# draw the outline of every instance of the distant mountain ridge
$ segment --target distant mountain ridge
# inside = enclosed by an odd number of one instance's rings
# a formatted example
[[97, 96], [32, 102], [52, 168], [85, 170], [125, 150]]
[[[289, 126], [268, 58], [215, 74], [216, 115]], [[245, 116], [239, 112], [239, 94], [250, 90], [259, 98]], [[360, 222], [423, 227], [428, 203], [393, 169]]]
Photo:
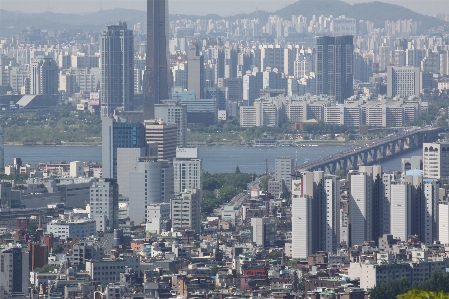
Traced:
[[[270, 15], [278, 15], [285, 19], [291, 19], [291, 15], [302, 15], [309, 18], [313, 15], [320, 16], [320, 15], [327, 16], [332, 15], [335, 17], [342, 15], [360, 20], [371, 21], [377, 27], [383, 27], [386, 20], [394, 21], [405, 19], [411, 19], [422, 22], [424, 28], [429, 28], [442, 25], [447, 25], [447, 22], [429, 16], [423, 15], [401, 6], [376, 1], [367, 3], [349, 4], [340, 0], [300, 0], [274, 12], [258, 11], [247, 14], [242, 14], [226, 17], [222, 17], [216, 14], [200, 16], [201, 15], [183, 15], [181, 14], [171, 15], [171, 19], [179, 18], [198, 19], [221, 19], [234, 20], [244, 18], [259, 18], [263, 24], [267, 20]], [[17, 32], [29, 26], [44, 29], [59, 29], [63, 28], [68, 30], [77, 29], [87, 29], [101, 31], [106, 25], [113, 24], [120, 20], [126, 21], [130, 24], [138, 22], [146, 23], [146, 12], [137, 10], [116, 8], [117, 9], [104, 10], [92, 13], [80, 14], [68, 14], [48, 12], [38, 13], [31, 13], [31, 14], [0, 9], [0, 33], [3, 37], [8, 32]]]

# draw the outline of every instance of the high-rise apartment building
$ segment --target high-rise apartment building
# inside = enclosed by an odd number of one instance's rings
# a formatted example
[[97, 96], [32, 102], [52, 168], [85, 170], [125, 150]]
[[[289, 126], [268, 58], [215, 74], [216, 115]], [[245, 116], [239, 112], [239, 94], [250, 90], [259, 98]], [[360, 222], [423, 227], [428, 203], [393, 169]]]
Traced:
[[312, 223], [312, 198], [303, 192], [304, 184], [302, 180], [292, 180], [293, 189], [292, 190], [292, 258], [297, 259], [306, 258], [313, 253], [312, 240], [313, 242]]
[[421, 241], [425, 243], [430, 244], [437, 240], [438, 236], [438, 212], [439, 200], [440, 194], [439, 181], [435, 179], [436, 180], [425, 180], [423, 186], [423, 199], [421, 207], [420, 226], [420, 237]]
[[58, 88], [59, 70], [58, 66], [56, 62], [53, 58], [46, 56], [37, 56], [32, 62], [30, 68], [30, 93], [38, 95], [51, 95], [58, 94]]
[[180, 194], [175, 196], [171, 201], [171, 209], [172, 229], [177, 230], [182, 230], [187, 229], [195, 231], [196, 233], [200, 233], [201, 229], [201, 212], [202, 196], [200, 190], [196, 189], [186, 189]]
[[191, 43], [188, 50], [187, 54], [188, 64], [188, 91], [194, 91], [197, 100], [204, 98], [204, 90], [203, 67], [204, 61], [203, 56], [200, 52], [200, 48], [199, 44], [195, 43]]
[[438, 213], [439, 211], [438, 218], [439, 222], [437, 223], [439, 224], [438, 231], [438, 239], [441, 243], [442, 244], [449, 244], [449, 204], [446, 200], [445, 202], [440, 202], [438, 208]]
[[395, 238], [399, 239], [403, 241], [407, 241], [412, 232], [412, 213], [411, 190], [411, 185], [406, 182], [398, 182], [391, 185], [391, 191], [390, 195], [391, 199], [391, 211], [390, 217], [391, 225], [390, 234]]
[[423, 174], [424, 178], [433, 178], [438, 179], [449, 176], [449, 143], [423, 143]]
[[0, 168], [4, 168], [4, 131], [3, 127], [0, 127]]
[[322, 233], [323, 242], [322, 249], [329, 252], [335, 252], [339, 249], [340, 245], [340, 180], [335, 176], [329, 175], [325, 175], [324, 179], [325, 199], [325, 211], [326, 215], [325, 220], [326, 225], [321, 225], [324, 230]]
[[[304, 172], [298, 177], [292, 180], [292, 245], [298, 257], [302, 258], [305, 253], [310, 254], [322, 250], [334, 252], [340, 247], [340, 181], [334, 176], [326, 175], [321, 171], [316, 171], [312, 172]], [[294, 248], [298, 245], [298, 249]]]
[[174, 193], [179, 194], [187, 189], [202, 189], [202, 164], [201, 159], [198, 158], [198, 148], [176, 148], [176, 157], [173, 161], [174, 175]]
[[387, 97], [394, 97], [399, 95], [403, 97], [418, 96], [420, 95], [421, 88], [420, 84], [421, 80], [419, 67], [406, 66], [402, 67], [388, 66], [387, 69]]
[[353, 95], [353, 55], [354, 49], [353, 40], [353, 36], [340, 36], [332, 37], [328, 36], [318, 37], [316, 48], [317, 52], [316, 57], [316, 91], [318, 95], [323, 94], [334, 96], [337, 102], [342, 103], [348, 98]]
[[163, 100], [168, 99], [169, 84], [170, 80], [168, 74], [168, 4], [168, 0], [147, 0], [147, 43], [146, 62], [145, 79], [144, 102], [144, 120], [155, 119], [154, 109], [154, 105]]
[[147, 142], [158, 142], [158, 159], [171, 160], [176, 157], [177, 137], [178, 128], [176, 124], [169, 124], [164, 121], [160, 120], [145, 120], [145, 137]]
[[361, 172], [354, 172], [349, 174], [350, 180], [349, 212], [350, 228], [350, 246], [363, 244], [367, 240], [372, 240], [372, 180], [370, 174]]
[[123, 107], [124, 111], [132, 110], [134, 91], [134, 47], [133, 34], [132, 30], [128, 30], [126, 22], [119, 22], [115, 25], [110, 25], [102, 32], [101, 39], [101, 116], [110, 116], [116, 108]]
[[[369, 226], [372, 228], [372, 239], [377, 243], [379, 237], [382, 237], [384, 233], [390, 233], [389, 228], [388, 229], [385, 227], [386, 223], [382, 220], [390, 218], [389, 208], [390, 202], [386, 203], [384, 200], [384, 185], [382, 179], [382, 167], [379, 165], [374, 165], [372, 166], [359, 166], [359, 172], [363, 172], [368, 174], [371, 179], [371, 209], [371, 218]], [[388, 205], [388, 208], [385, 206]]]

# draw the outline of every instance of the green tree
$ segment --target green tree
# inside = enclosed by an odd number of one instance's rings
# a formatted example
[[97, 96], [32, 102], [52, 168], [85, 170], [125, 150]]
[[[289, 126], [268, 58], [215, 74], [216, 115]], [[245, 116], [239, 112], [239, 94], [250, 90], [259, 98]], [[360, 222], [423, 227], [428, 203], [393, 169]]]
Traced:
[[34, 272], [40, 273], [44, 273], [51, 272], [57, 268], [53, 265], [45, 264], [43, 267], [39, 268], [39, 267], [34, 269]]
[[[266, 189], [268, 188], [266, 188], [267, 182], [267, 176], [263, 176], [260, 180], [259, 186], [260, 190], [267, 191]], [[268, 181], [271, 180], [271, 176], [269, 174], [268, 177]]]
[[38, 228], [36, 224], [34, 223], [29, 223], [27, 227], [27, 231], [31, 232], [32, 233], [36, 232], [37, 228]]
[[441, 291], [437, 293], [435, 292], [413, 289], [404, 294], [399, 295], [398, 294], [397, 299], [449, 299], [449, 295]]
[[290, 199], [291, 193], [290, 191], [286, 190], [284, 191], [280, 194], [280, 198], [285, 199]]
[[237, 165], [235, 170], [235, 174], [237, 174], [241, 173], [241, 172], [238, 165]]
[[57, 254], [62, 253], [64, 251], [64, 247], [61, 245], [56, 245], [58, 246], [54, 246], [52, 249], [52, 253]]
[[283, 255], [283, 251], [279, 250], [273, 250], [268, 254], [268, 258], [271, 259], [281, 259]]
[[336, 171], [335, 174], [337, 177], [341, 178], [345, 178], [346, 176], [346, 171], [342, 169], [340, 169]]
[[409, 283], [407, 279], [403, 278], [404, 279], [394, 280], [387, 283], [382, 282], [376, 285], [373, 289], [370, 294], [370, 299], [394, 299], [399, 295], [408, 292], [410, 288]]

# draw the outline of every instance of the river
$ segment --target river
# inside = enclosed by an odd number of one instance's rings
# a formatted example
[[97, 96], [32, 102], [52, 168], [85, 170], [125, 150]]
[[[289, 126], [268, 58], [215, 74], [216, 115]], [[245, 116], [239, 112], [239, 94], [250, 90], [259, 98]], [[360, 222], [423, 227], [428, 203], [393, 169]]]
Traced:
[[[312, 160], [331, 155], [349, 147], [343, 146], [319, 146], [315, 147], [311, 146], [301, 147], [269, 147], [265, 148], [259, 147], [229, 146], [209, 146], [209, 147], [199, 147], [199, 155], [203, 162], [203, 170], [211, 173], [230, 172], [234, 172], [237, 164], [241, 172], [255, 172], [259, 174], [265, 173], [265, 162], [268, 158], [268, 167], [269, 171], [274, 171], [274, 161], [276, 157], [281, 156], [294, 157], [298, 164], [301, 164], [307, 160]], [[18, 157], [22, 159], [22, 162], [34, 165], [42, 162], [81, 161], [101, 162], [101, 146], [27, 146], [7, 145], [5, 148], [5, 165], [12, 164], [13, 158]], [[401, 170], [401, 158], [413, 156], [422, 155], [422, 150], [417, 148], [398, 155], [382, 163], [384, 171], [397, 170]]]

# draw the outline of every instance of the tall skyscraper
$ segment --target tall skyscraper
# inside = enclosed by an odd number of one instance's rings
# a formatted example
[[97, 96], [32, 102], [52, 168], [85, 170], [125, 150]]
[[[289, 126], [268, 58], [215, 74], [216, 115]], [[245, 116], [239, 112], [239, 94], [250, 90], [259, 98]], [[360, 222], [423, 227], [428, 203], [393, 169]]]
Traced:
[[56, 62], [53, 58], [46, 56], [37, 56], [32, 62], [30, 68], [30, 94], [36, 94], [49, 95], [58, 94], [58, 86], [59, 70], [58, 66]]
[[189, 49], [187, 54], [188, 58], [188, 91], [194, 91], [197, 100], [204, 98], [204, 94], [203, 71], [203, 64], [204, 62], [203, 55], [200, 54], [200, 49], [199, 44], [195, 43], [189, 44]]
[[147, 45], [146, 62], [145, 79], [144, 104], [144, 120], [154, 119], [154, 105], [158, 103], [162, 100], [168, 99], [169, 80], [168, 75], [167, 45], [168, 41], [167, 37], [168, 33], [168, 0], [147, 0]]
[[107, 30], [102, 31], [101, 42], [101, 115], [106, 116], [113, 114], [114, 110], [119, 107], [123, 107], [124, 111], [132, 110], [134, 90], [134, 58], [133, 35], [132, 30], [128, 30], [126, 22], [119, 22], [115, 25], [107, 26]]
[[317, 95], [324, 94], [331, 96], [334, 96], [338, 103], [343, 103], [345, 99], [350, 98], [353, 94], [353, 55], [354, 49], [353, 40], [353, 36], [340, 36], [334, 37], [324, 36], [317, 39], [316, 82]]

